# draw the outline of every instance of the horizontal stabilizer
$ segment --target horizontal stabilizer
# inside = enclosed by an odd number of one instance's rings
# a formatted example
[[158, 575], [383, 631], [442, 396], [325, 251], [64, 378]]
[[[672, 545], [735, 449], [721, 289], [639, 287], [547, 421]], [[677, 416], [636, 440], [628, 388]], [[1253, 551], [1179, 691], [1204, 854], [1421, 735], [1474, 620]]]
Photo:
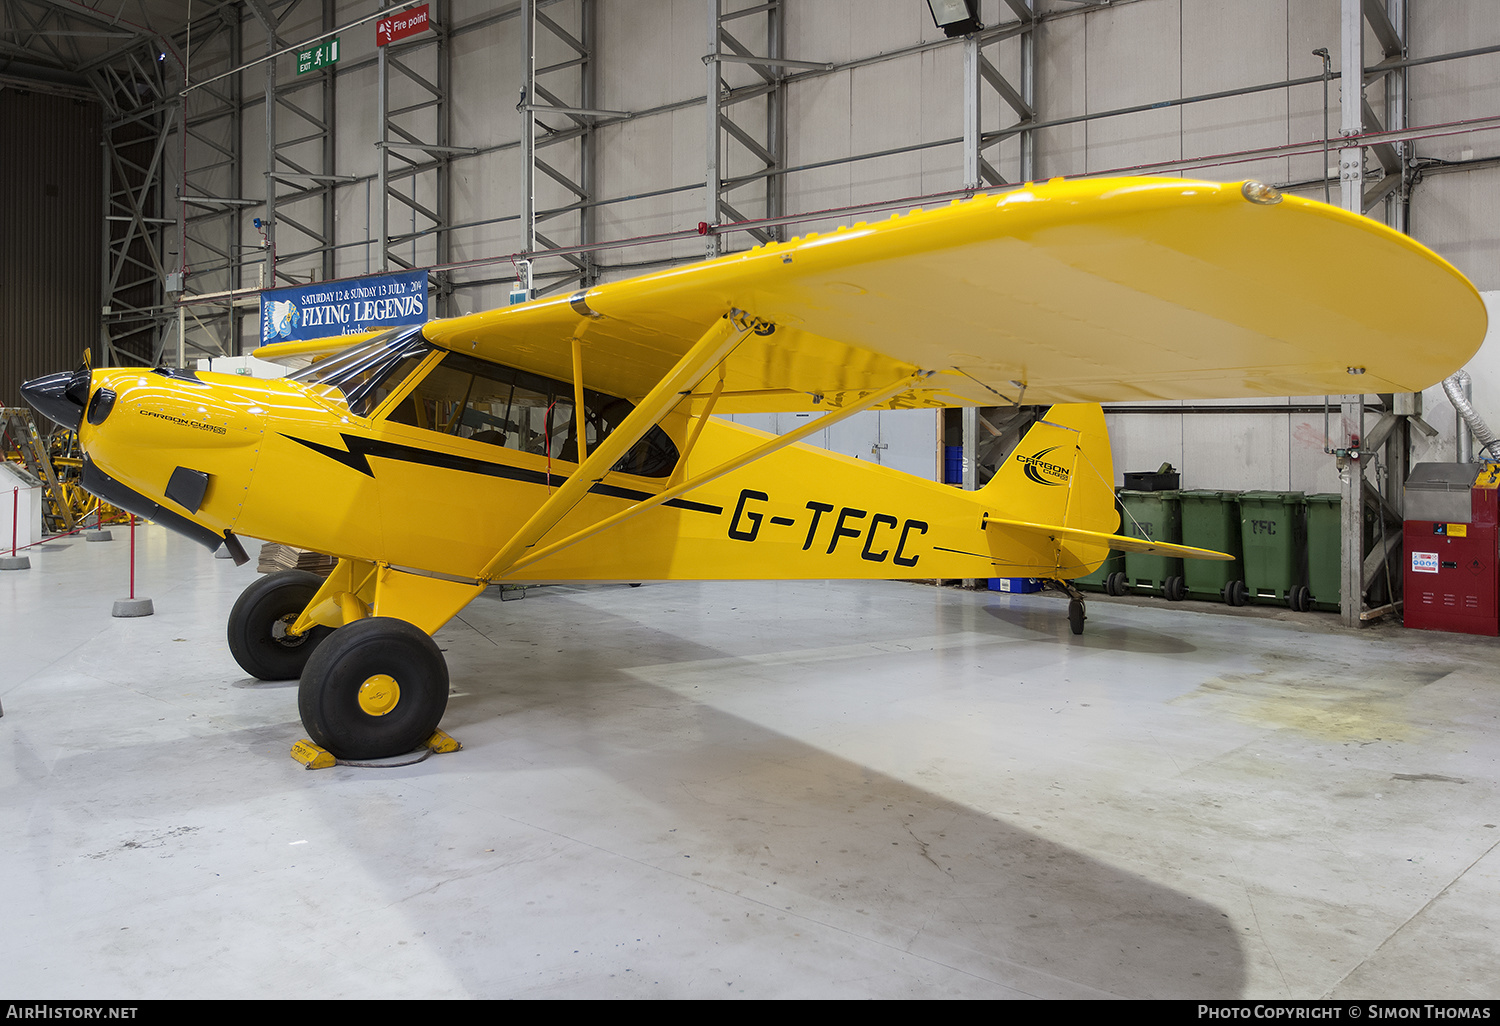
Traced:
[[1221, 552], [1176, 544], [1052, 525], [1045, 525], [1005, 519], [988, 518], [985, 523], [1036, 535], [1044, 535], [1055, 540], [1074, 541], [1103, 546], [1125, 552], [1158, 555], [1171, 558], [1185, 558], [1223, 561], [1234, 560], [1234, 556]]

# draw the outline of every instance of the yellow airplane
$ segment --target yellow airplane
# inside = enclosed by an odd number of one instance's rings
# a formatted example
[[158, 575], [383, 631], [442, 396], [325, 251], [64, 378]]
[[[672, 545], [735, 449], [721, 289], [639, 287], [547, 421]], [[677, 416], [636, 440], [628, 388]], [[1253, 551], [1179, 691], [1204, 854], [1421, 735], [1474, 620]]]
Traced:
[[[1411, 239], [1365, 218], [1252, 183], [1128, 179], [1049, 182], [754, 249], [700, 264], [366, 338], [285, 379], [264, 380], [179, 370], [83, 369], [30, 381], [22, 392], [43, 414], [80, 431], [86, 488], [105, 500], [244, 558], [241, 535], [339, 556], [327, 581], [292, 571], [259, 579], [237, 600], [227, 628], [232, 655], [252, 676], [300, 680], [299, 711], [313, 741], [342, 758], [375, 758], [413, 751], [437, 729], [449, 695], [447, 666], [431, 636], [490, 584], [502, 582], [750, 579], [1042, 577], [1069, 591], [1071, 630], [1081, 634], [1086, 610], [1070, 581], [1096, 570], [1111, 548], [1199, 558], [1228, 556], [1116, 535], [1112, 461], [1100, 401], [1419, 391], [1463, 365], [1483, 341], [1487, 318], [1476, 290], [1456, 269]], [[987, 487], [970, 493], [796, 443], [813, 431], [864, 410], [1053, 403]], [[745, 411], [821, 411], [805, 428], [777, 438], [712, 416]], [[265, 346], [264, 357], [340, 346], [341, 341]]]

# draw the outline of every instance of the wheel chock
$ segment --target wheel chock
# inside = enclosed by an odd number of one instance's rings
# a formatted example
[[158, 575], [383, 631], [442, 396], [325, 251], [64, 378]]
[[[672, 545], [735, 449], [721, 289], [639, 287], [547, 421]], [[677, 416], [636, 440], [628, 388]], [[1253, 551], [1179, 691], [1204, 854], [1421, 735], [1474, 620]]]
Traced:
[[292, 746], [290, 754], [294, 760], [304, 764], [306, 769], [318, 769], [334, 767], [336, 760], [332, 753], [314, 744], [309, 739], [301, 739]]
[[[301, 739], [291, 747], [290, 754], [294, 760], [304, 764], [306, 769], [320, 769], [332, 767], [339, 762], [332, 753], [307, 739]], [[429, 751], [425, 754], [440, 754], [462, 750], [462, 743], [440, 730], [436, 730], [422, 746]], [[367, 765], [356, 762], [349, 765]]]
[[462, 744], [441, 730], [435, 730], [433, 734], [428, 738], [424, 745], [433, 752], [439, 754], [457, 751], [462, 749]]

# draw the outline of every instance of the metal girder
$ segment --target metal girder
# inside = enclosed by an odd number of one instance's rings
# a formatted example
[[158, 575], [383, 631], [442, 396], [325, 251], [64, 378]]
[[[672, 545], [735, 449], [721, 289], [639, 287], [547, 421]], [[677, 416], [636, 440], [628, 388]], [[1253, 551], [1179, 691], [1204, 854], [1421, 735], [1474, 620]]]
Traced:
[[[451, 163], [454, 153], [471, 151], [450, 145], [449, 81], [451, 52], [447, 0], [432, 0], [428, 31], [408, 39], [378, 47], [377, 64], [379, 122], [377, 196], [379, 232], [378, 261], [380, 271], [446, 263], [450, 253]], [[392, 201], [399, 204], [404, 232], [394, 228]], [[407, 148], [419, 151], [424, 158], [420, 161], [404, 155]], [[417, 67], [418, 62], [430, 62], [431, 70]], [[397, 180], [405, 184], [405, 192], [397, 192]], [[406, 102], [392, 102], [398, 92]], [[446, 291], [440, 282], [439, 287], [446, 305]], [[452, 312], [439, 309], [440, 316]]]
[[[243, 99], [239, 75], [225, 80], [217, 89], [206, 89], [184, 96], [184, 133], [180, 208], [184, 252], [180, 254], [181, 292], [176, 296], [179, 304], [195, 293], [231, 291], [241, 285], [243, 249], [243, 204], [218, 203], [207, 213], [187, 216], [187, 197], [239, 197], [243, 195]], [[178, 352], [190, 347], [214, 355], [236, 353], [241, 316], [230, 302], [194, 308], [177, 318]], [[242, 28], [239, 13], [225, 8], [215, 17], [201, 18], [192, 24], [194, 68], [232, 67], [242, 59]]]
[[[538, 224], [574, 216], [572, 227], [580, 246], [590, 246], [596, 239], [596, 209], [593, 203], [597, 177], [595, 126], [598, 119], [624, 116], [623, 112], [598, 110], [594, 52], [597, 36], [596, 0], [580, 0], [552, 5], [553, 15], [542, 12], [538, 0], [523, 0], [521, 13], [524, 78], [517, 110], [522, 115], [522, 246], [526, 257], [518, 267], [521, 287], [529, 294], [542, 294], [570, 287], [587, 287], [598, 280], [593, 252], [547, 259], [544, 267], [536, 267], [530, 255], [541, 248], [562, 248], [537, 231]], [[547, 162], [536, 155], [541, 146], [577, 144]], [[553, 185], [545, 194], [539, 192], [539, 174]], [[570, 164], [576, 167], [576, 176], [563, 169]]]
[[1384, 0], [1363, 0], [1363, 15], [1381, 44], [1383, 56], [1390, 58], [1405, 53], [1404, 31], [1398, 30], [1399, 16], [1393, 20], [1392, 14], [1385, 5]]
[[1037, 15], [1034, 6], [1033, 0], [1003, 0], [1023, 23], [1030, 23], [1036, 20]]
[[[972, 34], [964, 39], [963, 170], [965, 188], [976, 189], [1007, 184], [1005, 179], [984, 151], [1012, 137], [1018, 138], [1020, 178], [1028, 181], [1035, 177], [1032, 127], [1037, 121], [1035, 93], [1035, 27], [1037, 23], [1035, 0], [1006, 0], [1022, 21], [1017, 31], [998, 35]], [[985, 52], [985, 48], [993, 45], [997, 52], [1003, 40], [1018, 36], [1018, 86], [1003, 74]], [[985, 87], [1016, 115], [1018, 120], [1010, 126], [986, 131], [983, 125]]]
[[[1014, 136], [1019, 142], [1018, 164], [1021, 180], [1028, 181], [1036, 177], [1033, 127], [1037, 121], [1035, 90], [1035, 28], [1037, 24], [1036, 0], [1004, 0], [1020, 19], [1020, 25], [1002, 34], [973, 33], [964, 39], [963, 83], [963, 187], [971, 191], [1006, 184], [1005, 179], [984, 152]], [[962, 414], [963, 488], [978, 488], [979, 410], [967, 407]], [[1007, 79], [985, 53], [986, 46], [994, 46], [997, 54], [1004, 40], [1018, 36], [1018, 88]], [[985, 86], [1019, 118], [1008, 128], [986, 133], [983, 124]]]
[[[1348, 627], [1361, 625], [1370, 589], [1384, 580], [1383, 569], [1400, 536], [1383, 534], [1370, 552], [1364, 546], [1364, 514], [1367, 504], [1374, 504], [1383, 525], [1400, 519], [1400, 489], [1404, 483], [1410, 452], [1410, 426], [1421, 423], [1415, 402], [1399, 396], [1368, 435], [1364, 429], [1365, 396], [1345, 395], [1342, 400], [1342, 440], [1338, 445], [1341, 475], [1341, 618]], [[1341, 0], [1341, 136], [1347, 139], [1369, 131], [1398, 130], [1406, 128], [1406, 68], [1400, 65], [1366, 80], [1364, 45], [1366, 24], [1372, 29], [1387, 60], [1405, 55], [1406, 0]], [[1409, 142], [1342, 147], [1339, 158], [1341, 206], [1368, 215], [1384, 203], [1386, 222], [1398, 230], [1405, 231], [1404, 179]], [[1385, 125], [1365, 98], [1365, 87], [1384, 78]], [[1383, 173], [1371, 187], [1366, 181], [1365, 150], [1372, 149]], [[1384, 481], [1370, 481], [1368, 474], [1384, 452]]]
[[[165, 152], [176, 121], [169, 111], [158, 111], [152, 116], [115, 118], [105, 124], [103, 154], [103, 188], [104, 208], [102, 286], [104, 312], [101, 343], [103, 361], [116, 364], [126, 354], [140, 362], [157, 362], [170, 319], [164, 309], [162, 292], [166, 270], [165, 245], [176, 220], [164, 217]], [[99, 76], [117, 92], [120, 113], [126, 113], [128, 79], [111, 69]]]
[[[1401, 170], [1401, 159], [1394, 143], [1385, 142], [1375, 144], [1369, 147], [1376, 157], [1386, 175], [1399, 174]], [[1362, 97], [1363, 109], [1363, 126], [1365, 130], [1377, 132], [1385, 131], [1387, 127], [1381, 121], [1369, 104], [1367, 99]]]
[[[705, 234], [705, 256], [712, 257], [722, 254], [725, 238], [711, 229], [727, 220], [746, 221], [739, 207], [746, 202], [730, 195], [746, 187], [758, 187], [764, 213], [752, 216], [781, 217], [785, 210], [786, 102], [786, 69], [831, 69], [829, 63], [786, 58], [785, 0], [775, 0], [725, 11], [726, 0], [707, 0], [706, 104], [706, 143], [705, 223], [711, 227]], [[753, 96], [737, 89], [732, 92], [724, 79], [725, 64], [746, 67], [761, 80]], [[762, 96], [766, 99], [761, 118], [753, 128], [730, 112], [740, 104]], [[762, 53], [730, 31], [727, 24], [741, 21], [758, 34], [763, 32]], [[749, 230], [748, 234], [759, 244], [780, 238], [780, 225]], [[748, 157], [748, 172], [742, 167]], [[748, 20], [759, 20], [759, 28]]]

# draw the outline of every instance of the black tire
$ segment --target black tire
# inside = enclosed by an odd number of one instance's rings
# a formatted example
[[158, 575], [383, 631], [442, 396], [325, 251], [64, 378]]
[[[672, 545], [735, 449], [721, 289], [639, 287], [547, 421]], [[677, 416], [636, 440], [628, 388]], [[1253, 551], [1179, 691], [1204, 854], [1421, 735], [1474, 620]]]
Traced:
[[1288, 592], [1288, 604], [1293, 611], [1306, 612], [1311, 609], [1311, 600], [1310, 591], [1306, 586], [1296, 585]]
[[322, 579], [306, 571], [288, 570], [263, 577], [248, 587], [237, 600], [228, 619], [228, 644], [235, 661], [250, 675], [262, 680], [291, 680], [300, 677], [310, 656], [333, 631], [327, 627], [317, 627], [299, 637], [287, 637], [284, 632], [302, 612], [323, 583]]
[[1249, 589], [1243, 581], [1236, 580], [1231, 582], [1227, 587], [1229, 604], [1236, 607], [1246, 606], [1249, 600]]
[[[433, 639], [422, 630], [400, 619], [373, 616], [338, 629], [314, 652], [302, 675], [299, 691], [299, 713], [312, 741], [342, 759], [376, 759], [412, 752], [434, 732], [447, 706], [449, 679], [445, 660]], [[381, 675], [394, 679], [396, 696], [385, 711], [370, 711], [370, 693], [379, 693]], [[361, 692], [366, 684], [372, 685], [362, 702]]]
[[1125, 573], [1117, 571], [1107, 576], [1105, 584], [1105, 590], [1107, 594], [1117, 597], [1126, 593]]
[[1082, 601], [1074, 599], [1069, 602], [1068, 616], [1071, 630], [1074, 635], [1082, 635], [1086, 618], [1085, 605]]
[[1164, 595], [1169, 601], [1176, 602], [1184, 600], [1186, 596], [1185, 578], [1173, 576], [1167, 579], [1164, 586]]

